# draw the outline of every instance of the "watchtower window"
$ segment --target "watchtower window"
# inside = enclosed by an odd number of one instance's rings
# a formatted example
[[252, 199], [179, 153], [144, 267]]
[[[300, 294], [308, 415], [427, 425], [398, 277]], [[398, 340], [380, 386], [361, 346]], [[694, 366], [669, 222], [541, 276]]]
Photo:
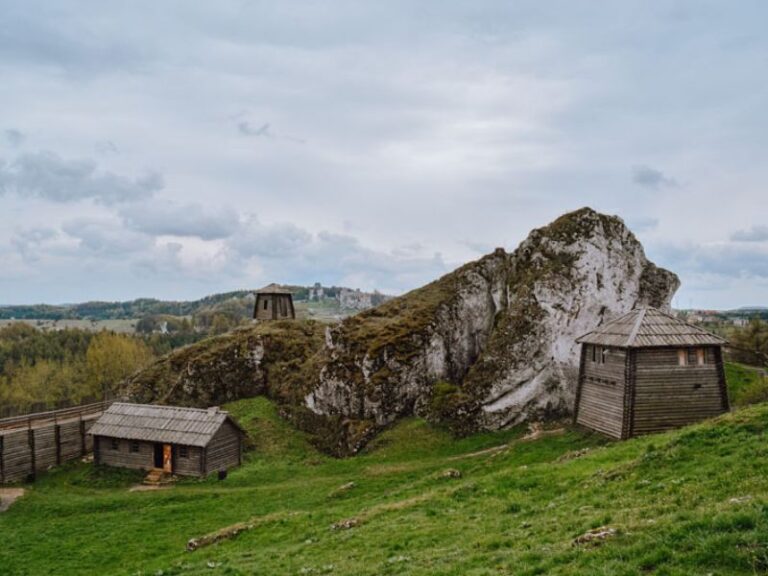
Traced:
[[263, 305], [263, 309], [266, 310], [268, 309], [268, 303], [270, 302], [265, 297]]
[[681, 366], [687, 366], [689, 362], [688, 351], [685, 349], [679, 349], [678, 352], [678, 365]]
[[610, 349], [608, 348], [603, 348], [605, 347], [601, 348], [600, 362], [601, 364], [605, 364], [609, 353], [610, 353]]
[[701, 366], [706, 364], [706, 352], [704, 348], [697, 348], [696, 351], [697, 364]]

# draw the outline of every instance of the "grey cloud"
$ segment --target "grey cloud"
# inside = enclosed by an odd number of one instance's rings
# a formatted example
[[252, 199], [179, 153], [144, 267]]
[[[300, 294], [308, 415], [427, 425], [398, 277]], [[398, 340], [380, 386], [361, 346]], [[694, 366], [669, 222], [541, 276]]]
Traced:
[[67, 14], [53, 14], [45, 10], [48, 6], [37, 6], [32, 2], [15, 5], [3, 5], [3, 24], [0, 30], [0, 61], [16, 64], [20, 62], [27, 66], [55, 67], [74, 74], [113, 73], [118, 70], [137, 69], [149, 59], [151, 39], [131, 38], [126, 32], [121, 18], [93, 17], [93, 7], [82, 6]]
[[118, 225], [114, 221], [107, 220], [84, 218], [77, 218], [63, 223], [62, 230], [69, 236], [78, 240], [81, 247], [86, 251], [86, 255], [98, 255], [106, 257], [119, 256], [135, 253], [140, 253], [149, 249], [154, 245], [150, 236], [128, 231]]
[[254, 262], [264, 270], [262, 281], [273, 281], [303, 283], [318, 281], [326, 283], [344, 283], [348, 285], [387, 290], [395, 292], [424, 283], [447, 271], [447, 266], [439, 253], [429, 257], [422, 257], [400, 251], [384, 252], [365, 247], [353, 236], [325, 231], [315, 234], [288, 223], [265, 226], [253, 220], [230, 241], [230, 245], [240, 259]]
[[256, 218], [251, 218], [231, 241], [231, 246], [242, 256], [246, 257], [256, 256], [266, 258], [284, 258], [297, 255], [312, 242], [312, 234], [290, 223], [283, 223], [271, 225], [263, 225]]
[[736, 231], [730, 236], [731, 240], [741, 242], [759, 242], [768, 241], [768, 226], [754, 226], [748, 229]]
[[55, 229], [44, 227], [33, 228], [25, 229], [18, 232], [11, 238], [11, 243], [24, 260], [28, 262], [34, 262], [40, 258], [40, 250], [44, 243], [50, 240], [57, 238], [59, 234]]
[[91, 199], [107, 205], [140, 200], [151, 197], [155, 192], [163, 188], [163, 179], [159, 173], [153, 172], [135, 179], [131, 179], [108, 172], [99, 170], [97, 164], [90, 160], [66, 160], [51, 152], [24, 153], [9, 163], [0, 165], [0, 194], [14, 192], [21, 197], [39, 198], [62, 203]]
[[725, 276], [736, 278], [744, 277], [761, 278], [768, 278], [768, 251], [762, 250], [754, 246], [735, 244], [727, 244], [709, 245], [689, 244], [685, 245], [677, 244], [670, 244], [657, 247], [652, 255], [657, 258], [657, 263], [674, 271], [687, 272]]
[[270, 123], [265, 123], [258, 127], [254, 127], [247, 121], [240, 121], [237, 125], [240, 134], [245, 136], [258, 137], [272, 137], [273, 135], [270, 130]]
[[643, 187], [654, 189], [658, 189], [664, 187], [674, 187], [678, 185], [674, 179], [667, 176], [661, 171], [646, 165], [639, 165], [632, 168], [632, 181], [636, 184]]
[[94, 149], [100, 154], [104, 155], [115, 154], [120, 153], [116, 144], [110, 140], [106, 140], [95, 143]]
[[[284, 140], [300, 144], [305, 144], [306, 140], [298, 137], [285, 134], [276, 134], [273, 130], [270, 123], [265, 123], [255, 128], [249, 121], [239, 121], [237, 124], [238, 131], [241, 135], [249, 137], [257, 137]], [[242, 113], [235, 116], [235, 118], [242, 116]]]
[[658, 227], [659, 222], [658, 218], [638, 216], [640, 217], [631, 217], [626, 220], [628, 226], [634, 233], [640, 233], [653, 230]]
[[220, 239], [228, 237], [235, 233], [239, 225], [238, 215], [233, 209], [208, 209], [198, 204], [180, 204], [152, 202], [146, 202], [125, 207], [121, 210], [120, 214], [127, 226], [131, 229], [153, 235], [168, 235], [184, 237], [196, 237], [206, 240]]
[[22, 145], [25, 139], [25, 135], [18, 130], [14, 129], [6, 129], [3, 133], [6, 141], [13, 147], [18, 147]]

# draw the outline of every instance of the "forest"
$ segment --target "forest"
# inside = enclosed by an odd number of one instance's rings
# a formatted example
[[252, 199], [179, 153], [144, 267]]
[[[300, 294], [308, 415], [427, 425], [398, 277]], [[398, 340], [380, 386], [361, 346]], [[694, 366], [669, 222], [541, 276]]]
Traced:
[[192, 331], [161, 334], [157, 333], [130, 335], [106, 331], [96, 332], [79, 329], [67, 329], [55, 331], [41, 331], [27, 324], [19, 322], [0, 328], [0, 417], [26, 412], [82, 403], [114, 395], [126, 377], [147, 365], [159, 356], [175, 348], [206, 336]]

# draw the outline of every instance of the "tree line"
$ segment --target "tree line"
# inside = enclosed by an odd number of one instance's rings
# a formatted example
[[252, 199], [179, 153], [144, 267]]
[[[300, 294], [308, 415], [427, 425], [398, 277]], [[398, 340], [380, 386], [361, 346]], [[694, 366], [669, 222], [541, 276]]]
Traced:
[[96, 332], [70, 328], [58, 331], [42, 331], [24, 323], [14, 323], [0, 329], [0, 407], [22, 411], [27, 407], [43, 404], [49, 407], [65, 404], [77, 404], [86, 399], [100, 398], [116, 394], [125, 378], [147, 365], [160, 355], [175, 347], [174, 337], [157, 334], [137, 336], [106, 331]]

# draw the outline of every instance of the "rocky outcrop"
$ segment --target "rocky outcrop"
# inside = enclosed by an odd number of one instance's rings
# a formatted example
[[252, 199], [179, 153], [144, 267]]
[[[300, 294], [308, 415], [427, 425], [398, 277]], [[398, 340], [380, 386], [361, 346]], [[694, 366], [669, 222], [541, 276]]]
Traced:
[[131, 381], [133, 396], [143, 400], [205, 405], [263, 392], [278, 400], [295, 423], [316, 434], [325, 448], [339, 454], [355, 453], [374, 434], [403, 415], [416, 414], [447, 425], [460, 434], [510, 426], [530, 418], [539, 419], [568, 413], [572, 406], [580, 352], [574, 339], [604, 321], [642, 304], [667, 309], [679, 284], [678, 277], [648, 261], [639, 242], [619, 218], [603, 215], [587, 208], [565, 215], [549, 225], [535, 230], [511, 254], [500, 249], [423, 287], [324, 329], [316, 323], [288, 322], [263, 324], [198, 344], [167, 357]]
[[355, 317], [328, 331], [322, 366], [316, 383], [306, 397], [306, 405], [317, 414], [346, 416], [383, 427], [404, 414], [414, 413], [445, 421], [461, 433], [478, 428], [495, 429], [509, 426], [533, 416], [538, 418], [567, 413], [572, 406], [580, 352], [574, 339], [606, 320], [642, 304], [667, 308], [680, 282], [675, 275], [647, 261], [642, 246], [619, 218], [599, 214], [584, 208], [535, 231], [510, 255], [501, 249], [425, 287]]

